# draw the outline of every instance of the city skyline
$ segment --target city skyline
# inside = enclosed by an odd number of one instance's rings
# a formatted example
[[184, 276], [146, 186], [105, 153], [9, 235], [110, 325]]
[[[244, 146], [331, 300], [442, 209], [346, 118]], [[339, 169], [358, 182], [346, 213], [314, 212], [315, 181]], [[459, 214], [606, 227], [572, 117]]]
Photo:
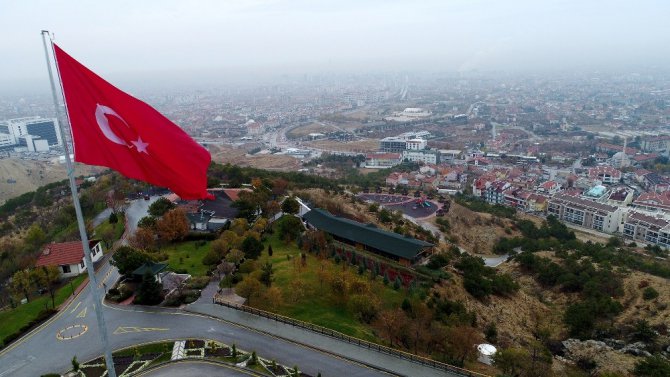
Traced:
[[414, 71], [425, 72], [465, 72], [498, 70], [520, 73], [568, 71], [662, 69], [669, 56], [666, 49], [670, 30], [662, 20], [670, 5], [659, 1], [625, 2], [600, 2], [554, 1], [538, 3], [527, 1], [498, 2], [428, 1], [411, 4], [407, 2], [321, 3], [275, 1], [231, 2], [200, 2], [195, 5], [167, 2], [120, 3], [113, 6], [71, 2], [5, 2], [0, 20], [0, 30], [9, 37], [0, 40], [0, 48], [7, 53], [0, 63], [0, 86], [7, 92], [33, 87], [38, 90], [47, 81], [39, 30], [47, 29], [54, 33], [56, 41], [67, 51], [112, 80], [129, 81], [145, 78], [159, 82], [169, 79], [182, 83], [218, 83], [262, 81], [279, 76], [330, 73]]

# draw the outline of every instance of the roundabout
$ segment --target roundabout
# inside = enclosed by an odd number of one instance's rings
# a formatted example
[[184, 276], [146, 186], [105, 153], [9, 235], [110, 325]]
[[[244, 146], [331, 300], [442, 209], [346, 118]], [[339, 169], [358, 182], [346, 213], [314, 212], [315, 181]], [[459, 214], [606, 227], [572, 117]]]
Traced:
[[74, 339], [80, 337], [88, 331], [88, 326], [81, 324], [75, 324], [77, 325], [72, 325], [64, 328], [60, 330], [56, 333], [56, 338], [61, 341]]

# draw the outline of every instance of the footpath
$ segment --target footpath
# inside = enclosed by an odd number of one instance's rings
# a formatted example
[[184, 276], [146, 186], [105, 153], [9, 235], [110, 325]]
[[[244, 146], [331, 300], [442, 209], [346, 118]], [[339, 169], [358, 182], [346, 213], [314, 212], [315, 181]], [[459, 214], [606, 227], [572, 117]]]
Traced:
[[210, 283], [199, 300], [185, 307], [184, 310], [217, 318], [297, 343], [350, 360], [396, 375], [418, 377], [430, 377], [461, 376], [405, 360], [373, 350], [349, 343], [314, 332], [224, 306], [213, 304], [209, 293], [216, 289], [209, 286], [217, 283]]

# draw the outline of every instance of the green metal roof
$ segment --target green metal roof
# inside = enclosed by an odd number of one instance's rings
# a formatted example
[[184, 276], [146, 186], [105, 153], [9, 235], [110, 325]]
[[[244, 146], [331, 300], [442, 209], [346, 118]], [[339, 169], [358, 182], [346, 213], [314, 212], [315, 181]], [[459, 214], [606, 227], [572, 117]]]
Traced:
[[164, 263], [146, 262], [134, 271], [133, 270], [133, 275], [144, 276], [145, 272], [149, 272], [152, 276], [157, 274], [166, 268], [168, 264]]
[[338, 217], [322, 209], [313, 209], [303, 216], [308, 223], [318, 229], [342, 238], [353, 241], [398, 257], [410, 260], [414, 259], [423, 249], [434, 246], [433, 244], [413, 238], [404, 236], [399, 234], [379, 229], [374, 224], [365, 224], [344, 218]]

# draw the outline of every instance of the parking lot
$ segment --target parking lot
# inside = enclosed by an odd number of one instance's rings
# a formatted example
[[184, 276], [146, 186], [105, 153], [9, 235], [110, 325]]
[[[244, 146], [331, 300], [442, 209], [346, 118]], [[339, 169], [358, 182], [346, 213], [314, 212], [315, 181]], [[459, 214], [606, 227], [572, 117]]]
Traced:
[[357, 198], [367, 201], [371, 201], [382, 205], [389, 210], [399, 210], [410, 217], [417, 218], [423, 218], [434, 214], [438, 209], [438, 204], [432, 201], [425, 200], [422, 204], [420, 199], [401, 195], [377, 194], [360, 194]]

